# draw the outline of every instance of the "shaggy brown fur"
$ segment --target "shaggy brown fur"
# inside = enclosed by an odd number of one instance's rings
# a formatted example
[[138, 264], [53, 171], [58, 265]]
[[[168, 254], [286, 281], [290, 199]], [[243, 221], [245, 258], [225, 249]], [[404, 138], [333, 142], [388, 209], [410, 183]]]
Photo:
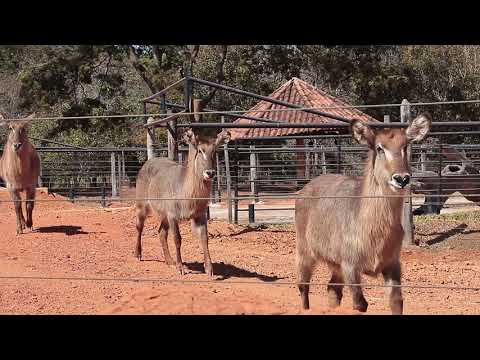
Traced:
[[[15, 202], [15, 209], [17, 220], [17, 234], [21, 234], [26, 227], [32, 230], [33, 224], [32, 215], [34, 206], [35, 192], [40, 171], [40, 160], [34, 147], [28, 140], [27, 132], [30, 122], [26, 121], [14, 121], [8, 122], [2, 121], [4, 117], [0, 115], [0, 125], [9, 127], [9, 132], [7, 141], [4, 147], [2, 156], [0, 160], [0, 177], [4, 180], [12, 198]], [[24, 219], [20, 191], [26, 191], [26, 208], [27, 220]]]
[[[429, 115], [425, 114], [415, 118], [407, 129], [387, 129], [374, 131], [358, 121], [352, 122], [352, 132], [356, 140], [369, 146], [370, 150], [363, 178], [337, 175], [325, 175], [315, 178], [298, 193], [304, 197], [327, 196], [360, 196], [357, 198], [297, 199], [295, 212], [297, 252], [296, 257], [298, 279], [299, 283], [309, 283], [314, 267], [319, 260], [327, 263], [332, 273], [330, 283], [360, 283], [362, 273], [373, 276], [382, 273], [386, 282], [390, 284], [400, 284], [400, 256], [401, 242], [404, 234], [401, 222], [403, 197], [362, 198], [362, 196], [376, 196], [404, 194], [404, 187], [409, 183], [410, 169], [406, 145], [411, 141], [421, 141], [429, 130], [431, 121]], [[393, 314], [401, 314], [403, 310], [403, 302], [400, 288], [390, 288], [390, 303]], [[353, 308], [363, 312], [367, 310], [368, 305], [359, 286], [352, 286]], [[328, 289], [330, 306], [339, 306], [343, 292], [343, 285], [329, 285]], [[299, 284], [303, 308], [309, 309], [309, 285]]]
[[[141, 237], [146, 217], [153, 212], [158, 218], [160, 223], [159, 234], [165, 260], [168, 265], [176, 265], [179, 272], [183, 275], [184, 271], [180, 250], [181, 244], [181, 238], [178, 225], [178, 219], [190, 219], [193, 233], [200, 239], [203, 251], [205, 270], [209, 275], [213, 277], [213, 270], [208, 247], [208, 238], [206, 212], [213, 178], [215, 174], [214, 166], [215, 153], [217, 148], [221, 143], [230, 139], [230, 133], [226, 131], [221, 132], [216, 139], [209, 139], [201, 138], [190, 130], [183, 136], [189, 145], [189, 154], [187, 166], [182, 166], [173, 161], [162, 158], [154, 158], [147, 161], [140, 171], [137, 178], [136, 193], [137, 199], [147, 199], [145, 200], [137, 200], [137, 213], [136, 217], [137, 237], [134, 255], [141, 259], [142, 253]], [[169, 228], [173, 231], [173, 235], [176, 248], [176, 262], [171, 258], [168, 247], [167, 240]], [[158, 198], [190, 198], [187, 200], [147, 200]], [[191, 198], [206, 198], [204, 199], [190, 199]]]

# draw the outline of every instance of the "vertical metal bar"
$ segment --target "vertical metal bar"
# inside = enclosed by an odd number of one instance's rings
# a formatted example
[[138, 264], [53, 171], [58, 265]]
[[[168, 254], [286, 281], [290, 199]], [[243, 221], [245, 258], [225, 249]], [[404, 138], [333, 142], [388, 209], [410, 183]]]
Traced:
[[235, 168], [234, 195], [234, 224], [238, 224], [238, 186], [239, 178], [240, 170], [239, 172], [240, 167], [238, 149], [238, 145], [237, 141], [235, 141], [234, 145], [236, 160]]
[[439, 159], [438, 163], [439, 165], [438, 169], [439, 177], [439, 182], [438, 193], [439, 197], [437, 197], [436, 202], [437, 204], [435, 205], [437, 210], [436, 210], [438, 214], [439, 214], [441, 210], [440, 207], [440, 203], [444, 204], [443, 199], [444, 198], [439, 196], [442, 195], [443, 191], [443, 179], [442, 175], [443, 163], [443, 138], [440, 134], [439, 142], [440, 140], [439, 149]]
[[218, 149], [215, 153], [216, 157], [216, 161], [217, 177], [216, 175], [217, 183], [217, 196], [216, 200], [217, 202], [221, 202], [221, 188], [222, 170], [220, 164], [219, 154]]
[[341, 148], [340, 141], [339, 139], [335, 139], [335, 143], [337, 147], [337, 173], [340, 174], [341, 172]]
[[[230, 165], [228, 143], [224, 143], [224, 154], [225, 170], [226, 186], [227, 200], [228, 216], [228, 220], [230, 224], [231, 224], [233, 220], [232, 211], [232, 184]], [[222, 116], [222, 122], [224, 118]]]
[[427, 169], [426, 165], [427, 161], [426, 153], [426, 149], [424, 145], [421, 145], [421, 149], [420, 150], [421, 152], [420, 157], [421, 167], [421, 171], [426, 171]]
[[103, 179], [102, 188], [102, 196], [101, 194], [102, 198], [101, 203], [102, 207], [105, 207], [106, 205], [106, 194], [105, 179]]
[[[409, 246], [414, 245], [413, 220], [412, 206], [411, 195], [411, 187], [409, 186], [406, 192], [403, 204], [403, 209], [402, 224], [404, 231], [404, 237], [402, 243], [405, 246]], [[402, 123], [408, 123], [411, 117], [410, 110], [410, 106], [408, 101], [404, 99], [400, 108], [400, 119]], [[412, 148], [409, 144], [407, 150], [408, 161], [410, 164], [411, 160], [411, 152]]]
[[251, 196], [255, 198], [256, 192], [256, 178], [257, 178], [256, 174], [255, 147], [254, 145], [250, 145], [249, 151], [250, 153], [250, 180]]
[[116, 168], [115, 153], [113, 152], [111, 152], [111, 181], [112, 193], [112, 197], [116, 197], [118, 193], [117, 194], [116, 179]]
[[122, 182], [121, 167], [121, 160], [120, 156], [117, 156], [117, 161], [118, 167], [117, 172], [118, 176], [117, 181], [117, 187], [119, 196], [121, 196], [121, 186]]
[[322, 169], [322, 174], [327, 174], [326, 157], [325, 151], [323, 145], [321, 146], [322, 150], [321, 153]]
[[122, 152], [122, 178], [125, 179], [127, 178], [126, 174], [125, 163], [125, 154], [123, 150]]
[[248, 203], [248, 220], [249, 224], [251, 224], [255, 223], [255, 205], [254, 203], [250, 203], [249, 205]]

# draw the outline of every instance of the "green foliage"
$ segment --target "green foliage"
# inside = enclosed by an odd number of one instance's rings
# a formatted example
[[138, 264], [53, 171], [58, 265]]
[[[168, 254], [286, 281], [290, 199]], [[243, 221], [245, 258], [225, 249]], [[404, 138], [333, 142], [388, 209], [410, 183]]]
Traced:
[[[0, 111], [16, 116], [34, 112], [39, 116], [91, 116], [139, 113], [143, 110], [138, 100], [169, 85], [191, 69], [192, 75], [217, 82], [221, 47], [212, 45], [193, 46], [175, 45], [146, 45], [138, 46], [104, 45], [20, 46], [0, 46]], [[228, 47], [220, 81], [228, 85], [267, 96], [284, 82], [294, 76], [302, 78], [333, 95], [355, 104], [399, 103], [405, 98], [412, 102], [475, 99], [480, 96], [480, 46], [353, 46], [287, 45], [237, 45]], [[60, 120], [43, 122], [34, 126], [31, 133], [35, 136], [85, 146], [124, 146], [145, 144], [144, 132], [130, 126], [144, 119], [98, 119], [88, 118], [81, 120]], [[451, 120], [473, 120], [479, 117], [480, 105], [453, 105], [412, 108], [412, 113], [429, 110], [436, 121]], [[254, 105], [256, 100], [218, 90], [207, 107], [222, 110], [244, 110]], [[399, 108], [370, 108], [363, 110], [378, 119], [388, 114], [394, 122], [399, 119]], [[167, 101], [177, 103], [183, 103], [183, 88], [178, 88], [168, 94]], [[196, 97], [207, 97], [210, 89], [195, 84], [194, 91]], [[450, 137], [444, 140], [477, 143], [476, 137]], [[166, 141], [166, 131], [157, 129], [157, 142]], [[159, 105], [150, 105], [148, 112], [159, 112]], [[219, 121], [219, 116], [205, 116], [205, 121]]]

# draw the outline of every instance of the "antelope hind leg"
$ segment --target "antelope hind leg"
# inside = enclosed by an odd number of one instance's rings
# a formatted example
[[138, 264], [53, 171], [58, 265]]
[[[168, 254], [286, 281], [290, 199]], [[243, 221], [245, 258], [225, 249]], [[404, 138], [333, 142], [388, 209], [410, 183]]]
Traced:
[[35, 188], [36, 187], [27, 189], [26, 194], [27, 201], [26, 202], [26, 212], [27, 216], [26, 225], [31, 231], [33, 227], [33, 214], [35, 195]]
[[12, 201], [14, 201], [14, 205], [16, 216], [16, 222], [17, 226], [16, 233], [18, 234], [22, 234], [26, 226], [25, 220], [23, 214], [21, 200], [20, 192], [17, 190], [10, 190], [10, 193]]
[[192, 219], [191, 222], [192, 231], [200, 240], [204, 257], [204, 265], [205, 273], [209, 275], [211, 279], [214, 276], [213, 271], [213, 266], [212, 264], [208, 246], [208, 237], [207, 224], [207, 220], [205, 216], [200, 216], [200, 217]]
[[[391, 311], [393, 315], [403, 315], [403, 300], [402, 291], [400, 287], [392, 287], [388, 289], [389, 295], [389, 299]], [[382, 271], [382, 274], [387, 285], [401, 285], [401, 267], [399, 263], [395, 263], [390, 266]]]

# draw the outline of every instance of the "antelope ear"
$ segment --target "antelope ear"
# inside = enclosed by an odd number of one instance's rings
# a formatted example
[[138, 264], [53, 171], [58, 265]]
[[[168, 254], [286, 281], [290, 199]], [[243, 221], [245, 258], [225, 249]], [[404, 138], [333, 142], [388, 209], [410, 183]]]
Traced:
[[228, 130], [224, 130], [218, 134], [215, 142], [215, 146], [217, 147], [224, 143], [228, 143], [231, 139], [231, 134]]
[[374, 147], [375, 143], [375, 133], [365, 124], [359, 120], [355, 119], [353, 119], [351, 125], [351, 129], [354, 139], [361, 144], [363, 144], [367, 145], [372, 148]]
[[411, 142], [418, 142], [423, 140], [427, 134], [431, 127], [432, 119], [429, 113], [423, 113], [417, 117], [411, 122], [406, 131], [407, 140]]
[[192, 129], [189, 129], [185, 131], [183, 135], [183, 139], [186, 143], [191, 145], [195, 147], [195, 149], [198, 145], [198, 136], [194, 133]]

